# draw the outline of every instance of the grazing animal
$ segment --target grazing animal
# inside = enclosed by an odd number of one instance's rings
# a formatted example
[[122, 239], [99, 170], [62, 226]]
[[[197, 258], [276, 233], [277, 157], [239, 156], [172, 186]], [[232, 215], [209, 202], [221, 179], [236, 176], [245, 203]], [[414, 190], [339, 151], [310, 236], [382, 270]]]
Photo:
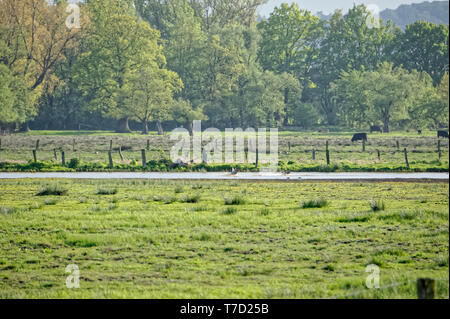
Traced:
[[438, 130], [440, 131], [437, 131], [437, 134], [438, 138], [443, 137], [443, 138], [447, 138], [448, 140], [449, 136], [447, 131]]
[[370, 127], [370, 133], [377, 132], [383, 133], [383, 132], [380, 126], [376, 125], [374, 125]]
[[362, 140], [367, 141], [367, 133], [358, 133], [354, 134], [351, 141], [353, 142], [355, 141]]
[[422, 134], [422, 130], [419, 130], [417, 131], [420, 136]]

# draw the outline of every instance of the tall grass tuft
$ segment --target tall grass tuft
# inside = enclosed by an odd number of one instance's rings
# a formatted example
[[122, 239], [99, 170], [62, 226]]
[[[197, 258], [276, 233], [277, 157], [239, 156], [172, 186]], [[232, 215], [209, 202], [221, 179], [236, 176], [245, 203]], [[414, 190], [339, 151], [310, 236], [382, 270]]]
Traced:
[[237, 213], [237, 209], [233, 207], [228, 207], [222, 211], [222, 214], [227, 215], [232, 215]]
[[324, 199], [314, 199], [316, 200], [311, 200], [305, 201], [301, 203], [301, 207], [304, 209], [313, 208], [322, 208], [328, 206], [328, 201]]
[[116, 188], [112, 189], [104, 188], [99, 188], [96, 193], [98, 195], [113, 195], [117, 194], [118, 190]]
[[181, 201], [185, 203], [198, 203], [200, 200], [200, 195], [198, 194], [194, 194], [196, 195], [188, 195], [184, 197], [183, 197]]
[[47, 186], [39, 191], [36, 195], [37, 196], [43, 196], [54, 195], [58, 196], [65, 195], [67, 194], [68, 190], [59, 185], [55, 184], [56, 185], [51, 185]]
[[242, 197], [238, 196], [234, 196], [233, 198], [229, 199], [230, 198], [225, 198], [224, 201], [225, 205], [241, 205], [245, 204], [245, 201]]
[[385, 204], [384, 202], [380, 200], [381, 201], [376, 200], [372, 200], [370, 203], [370, 207], [373, 212], [382, 211], [386, 210], [385, 209]]

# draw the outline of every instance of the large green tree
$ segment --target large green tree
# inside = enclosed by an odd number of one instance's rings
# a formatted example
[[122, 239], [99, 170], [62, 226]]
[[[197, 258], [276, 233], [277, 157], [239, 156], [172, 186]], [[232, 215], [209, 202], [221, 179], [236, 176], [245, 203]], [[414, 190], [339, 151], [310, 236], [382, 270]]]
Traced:
[[[145, 22], [138, 22], [133, 10], [132, 1], [98, 0], [91, 0], [88, 4], [92, 22], [83, 43], [83, 52], [79, 60], [79, 71], [77, 77], [78, 82], [86, 95], [91, 97], [88, 106], [91, 110], [100, 110], [105, 116], [119, 119], [119, 132], [129, 132], [128, 121], [131, 117], [137, 118], [137, 108], [141, 108], [143, 104], [135, 104], [136, 100], [131, 97], [137, 93], [133, 89], [133, 84], [136, 80], [136, 75], [144, 76], [148, 81], [148, 73], [138, 72], [152, 66], [163, 71], [166, 62], [162, 51], [162, 47], [159, 43], [160, 36], [158, 30], [153, 29]], [[145, 126], [147, 121], [143, 120]]]
[[418, 21], [407, 26], [404, 32], [398, 30], [395, 38], [394, 55], [394, 61], [396, 65], [400, 65], [409, 70], [425, 71], [432, 77], [435, 85], [439, 84], [444, 73], [448, 71], [449, 65], [449, 49], [448, 45], [449, 37], [449, 25], [438, 25], [423, 21]]

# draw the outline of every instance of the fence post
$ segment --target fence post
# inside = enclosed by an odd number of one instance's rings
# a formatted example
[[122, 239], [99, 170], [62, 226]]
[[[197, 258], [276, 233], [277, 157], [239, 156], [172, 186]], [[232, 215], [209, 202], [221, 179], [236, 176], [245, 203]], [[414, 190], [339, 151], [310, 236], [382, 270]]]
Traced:
[[65, 164], [65, 152], [63, 151], [61, 151], [61, 155], [62, 165], [64, 168]]
[[436, 286], [436, 281], [433, 279], [423, 278], [419, 278], [417, 281], [417, 289], [418, 299], [433, 299], [435, 298]]
[[326, 159], [327, 165], [330, 165], [330, 157], [328, 145], [329, 145], [328, 139], [326, 142]]
[[396, 140], [396, 144], [397, 150], [399, 150], [399, 146], [400, 148], [398, 140]]
[[363, 139], [362, 142], [362, 152], [365, 152], [365, 139]]
[[289, 140], [288, 145], [288, 151], [290, 154], [291, 148], [291, 144]]
[[53, 150], [55, 162], [56, 161], [58, 160], [57, 155], [55, 147]]
[[442, 156], [441, 149], [441, 142], [442, 141], [438, 140], [438, 155], [440, 160]]
[[37, 141], [36, 139], [35, 150], [37, 150], [39, 149], [39, 146], [40, 140], [38, 139]]
[[119, 154], [122, 161], [124, 160], [124, 158], [122, 152], [121, 146], [119, 146]]
[[407, 150], [405, 147], [404, 149], [404, 153], [406, 165], [409, 169], [409, 166], [410, 168], [407, 154]]
[[381, 161], [381, 157], [380, 150], [377, 149], [377, 156], [379, 161]]
[[72, 146], [74, 153], [75, 151], [75, 149], [76, 141], [74, 137], [73, 142], [73, 148]]
[[110, 151], [108, 151], [109, 165], [110, 169], [113, 169], [114, 165], [113, 167], [112, 152]]
[[206, 153], [205, 149], [202, 148], [202, 162], [203, 164], [207, 164], [207, 151]]
[[2, 147], [2, 141], [0, 137], [0, 151]]
[[255, 164], [256, 168], [258, 168], [259, 162], [259, 149], [257, 144], [256, 149], [256, 159]]
[[36, 150], [32, 150], [34, 162], [37, 162], [37, 153], [36, 155], [37, 151]]
[[150, 141], [151, 140], [147, 139], [147, 143], [146, 147], [147, 151], [150, 150]]
[[109, 151], [112, 151], [112, 145], [113, 141], [111, 140], [110, 139], [110, 144]]
[[316, 156], [315, 152], [316, 152], [314, 148], [313, 147], [312, 154], [312, 160], [315, 160], [315, 154]]
[[145, 169], [146, 165], [146, 158], [145, 149], [141, 149], [141, 151], [142, 165]]

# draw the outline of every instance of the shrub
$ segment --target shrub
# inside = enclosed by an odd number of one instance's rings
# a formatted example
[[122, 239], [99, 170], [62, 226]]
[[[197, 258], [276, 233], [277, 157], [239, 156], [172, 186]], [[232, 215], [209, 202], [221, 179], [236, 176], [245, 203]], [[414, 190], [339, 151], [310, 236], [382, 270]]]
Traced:
[[73, 168], [73, 169], [78, 167], [80, 163], [79, 159], [77, 158], [73, 158], [69, 160], [68, 166], [69, 168]]
[[68, 191], [68, 190], [64, 188], [59, 185], [50, 185], [40, 190], [36, 195], [39, 196], [58, 195], [56, 196], [66, 195]]
[[96, 194], [99, 195], [113, 195], [117, 194], [118, 190], [116, 188], [112, 189], [101, 188], [97, 190]]
[[225, 205], [240, 205], [245, 204], [245, 200], [242, 197], [238, 196], [234, 196], [233, 198], [229, 199], [225, 198], [224, 201]]
[[301, 203], [301, 207], [304, 209], [311, 208], [319, 208], [326, 207], [328, 204], [327, 200], [323, 199], [316, 199], [314, 200], [309, 200]]
[[379, 201], [373, 200], [370, 203], [370, 207], [373, 212], [382, 211], [386, 210], [385, 209], [385, 205], [383, 201]]

